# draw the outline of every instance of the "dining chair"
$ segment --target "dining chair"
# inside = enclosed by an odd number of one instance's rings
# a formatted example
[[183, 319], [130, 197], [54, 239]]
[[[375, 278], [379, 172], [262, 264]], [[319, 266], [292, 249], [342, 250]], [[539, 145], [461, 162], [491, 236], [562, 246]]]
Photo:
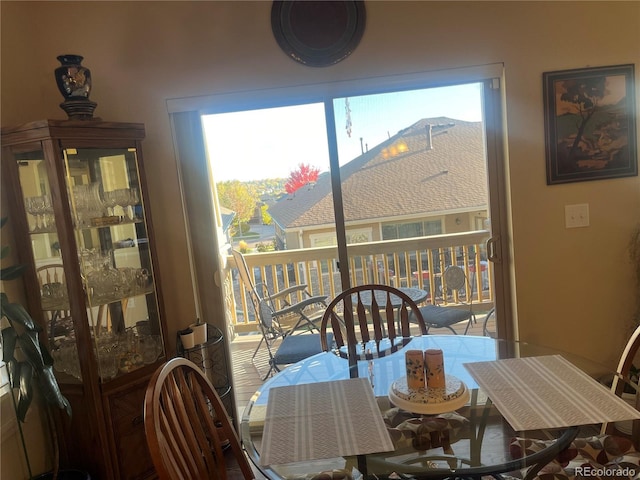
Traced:
[[[466, 335], [471, 325], [477, 321], [473, 309], [473, 286], [469, 284], [467, 277], [463, 268], [455, 265], [450, 265], [445, 270], [442, 276], [442, 291], [444, 296], [450, 292], [454, 299], [458, 301], [463, 307], [447, 307], [431, 304], [420, 307], [420, 311], [427, 327], [427, 331], [432, 328], [447, 328], [454, 334], [458, 334], [452, 325], [466, 321], [467, 323], [464, 333]], [[465, 301], [460, 300], [464, 297]]]
[[[626, 477], [621, 474], [614, 478], [636, 478], [640, 471], [640, 420], [635, 420], [630, 423], [630, 431], [622, 432], [619, 422], [602, 425], [600, 434], [587, 437], [577, 437], [554, 461], [540, 469], [536, 476], [528, 477], [537, 480], [553, 479], [566, 480], [577, 477], [576, 467], [581, 467], [584, 473], [586, 465], [593, 472], [600, 471], [604, 472], [627, 467], [632, 476]], [[640, 389], [636, 379], [632, 378], [632, 370], [633, 362], [640, 348], [640, 326], [638, 326], [628, 340], [622, 353], [611, 386], [611, 392], [622, 397], [626, 385], [634, 391], [631, 397], [636, 408], [640, 410]], [[516, 438], [512, 441], [510, 450], [515, 457], [541, 450], [549, 442], [542, 440]], [[588, 478], [612, 478], [608, 476], [599, 477], [594, 474]], [[520, 473], [526, 475], [526, 470]]]
[[410, 316], [414, 323], [418, 324], [420, 334], [427, 335], [427, 328], [417, 305], [408, 295], [394, 287], [378, 284], [368, 284], [350, 288], [340, 293], [329, 303], [320, 323], [320, 335], [323, 351], [332, 351], [344, 358], [355, 358], [359, 360], [369, 360], [396, 352], [412, 340]]
[[147, 386], [144, 402], [144, 425], [147, 442], [154, 466], [161, 480], [196, 479], [254, 479], [254, 474], [229, 417], [215, 389], [199, 368], [189, 360], [177, 356], [156, 369]]

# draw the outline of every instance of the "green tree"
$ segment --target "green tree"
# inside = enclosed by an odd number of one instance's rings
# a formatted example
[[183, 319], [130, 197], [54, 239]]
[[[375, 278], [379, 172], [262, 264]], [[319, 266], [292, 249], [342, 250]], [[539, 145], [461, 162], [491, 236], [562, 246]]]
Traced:
[[238, 180], [220, 182], [216, 185], [219, 201], [221, 205], [234, 211], [236, 215], [235, 222], [237, 222], [238, 230], [241, 231], [241, 224], [246, 223], [251, 219], [255, 211], [257, 203], [257, 199], [255, 193], [244, 184]]

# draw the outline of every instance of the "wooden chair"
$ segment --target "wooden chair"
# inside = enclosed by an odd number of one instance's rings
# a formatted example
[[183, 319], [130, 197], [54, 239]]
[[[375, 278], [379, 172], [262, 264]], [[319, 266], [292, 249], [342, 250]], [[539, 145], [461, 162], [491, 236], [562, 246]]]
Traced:
[[[427, 328], [417, 305], [410, 297], [398, 289], [385, 285], [369, 284], [350, 288], [344, 291], [330, 302], [321, 320], [320, 335], [324, 352], [332, 350], [343, 358], [355, 358], [359, 360], [370, 360], [397, 351], [407, 344], [412, 338], [410, 331], [411, 322], [417, 323], [421, 334], [427, 335]], [[332, 345], [328, 336], [328, 327], [333, 334], [334, 345]]]
[[144, 404], [144, 422], [146, 438], [154, 465], [161, 480], [196, 479], [253, 479], [254, 475], [242, 448], [236, 432], [220, 399], [213, 386], [197, 366], [189, 360], [179, 357], [170, 360], [155, 371], [147, 387]]
[[[635, 407], [640, 410], [640, 388], [637, 378], [632, 378], [632, 370], [634, 360], [637, 354], [640, 350], [640, 326], [638, 326], [628, 340], [619, 361], [616, 371], [618, 375], [614, 376], [611, 388], [616, 395], [622, 396], [625, 391], [625, 387], [630, 387], [630, 389], [635, 389]], [[640, 420], [635, 420], [632, 425], [632, 429], [631, 438], [633, 439], [635, 448], [640, 450]], [[602, 434], [611, 433], [619, 434], [620, 433], [616, 428], [615, 424], [605, 424], [602, 428]]]
[[[616, 428], [616, 424], [603, 424], [599, 435], [576, 438], [567, 449], [560, 453], [552, 463], [544, 467], [533, 477], [526, 470], [520, 473], [528, 478], [539, 480], [543, 478], [552, 478], [550, 472], [554, 472], [554, 478], [578, 478], [575, 467], [579, 466], [584, 469], [585, 465], [591, 465], [592, 471], [605, 470], [609, 468], [615, 469], [624, 466], [631, 467], [636, 473], [640, 471], [640, 420], [634, 420], [631, 424], [631, 434], [624, 434]], [[640, 410], [640, 389], [631, 377], [633, 361], [640, 348], [640, 326], [638, 326], [629, 339], [620, 358], [616, 372], [612, 382], [611, 389], [616, 395], [621, 396], [625, 389], [625, 385], [629, 385], [635, 392], [635, 407]], [[544, 446], [545, 441], [532, 441], [528, 439], [515, 438], [511, 445], [511, 452], [517, 456], [525, 450], [532, 452], [539, 450]], [[595, 476], [591, 478], [609, 478]]]

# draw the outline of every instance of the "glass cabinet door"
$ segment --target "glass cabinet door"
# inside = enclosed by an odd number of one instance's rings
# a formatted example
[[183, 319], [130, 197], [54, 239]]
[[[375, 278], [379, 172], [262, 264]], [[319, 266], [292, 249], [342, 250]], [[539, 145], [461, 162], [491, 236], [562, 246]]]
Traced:
[[67, 188], [86, 298], [89, 327], [95, 344], [101, 379], [105, 381], [156, 361], [163, 352], [155, 285], [135, 148], [124, 149], [120, 148], [65, 148], [63, 152]]
[[58, 237], [50, 186], [43, 149], [39, 142], [14, 151], [14, 157], [17, 162], [22, 195], [38, 284], [40, 297], [40, 302], [46, 323], [46, 333], [50, 344], [56, 372], [63, 375], [66, 381], [82, 381], [75, 337], [75, 332], [70, 310], [68, 286], [65, 277], [63, 258]]
[[[55, 176], [48, 176], [42, 147], [17, 154], [19, 175], [43, 309], [56, 372], [70, 381], [81, 381], [75, 330], [70, 311], [69, 298], [64, 266], [67, 261], [79, 261], [83, 291], [77, 293], [85, 299], [86, 320], [95, 351], [101, 381], [105, 382], [155, 362], [164, 355], [159, 311], [136, 152], [136, 148], [63, 148], [62, 152], [65, 186], [69, 200], [69, 205], [53, 206], [49, 180], [54, 181]], [[63, 260], [57, 234], [62, 225], [56, 225], [54, 209], [69, 210], [72, 225], [66, 227], [74, 232], [77, 258]], [[70, 216], [56, 215], [59, 221]]]

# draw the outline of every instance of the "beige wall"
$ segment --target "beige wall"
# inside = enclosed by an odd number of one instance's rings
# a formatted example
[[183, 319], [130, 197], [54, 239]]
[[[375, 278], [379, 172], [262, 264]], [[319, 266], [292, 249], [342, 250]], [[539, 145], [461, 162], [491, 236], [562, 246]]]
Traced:
[[[632, 226], [640, 220], [640, 181], [639, 177], [548, 186], [545, 181], [542, 76], [543, 71], [627, 63], [640, 64], [640, 2], [367, 2], [367, 27], [360, 46], [347, 60], [328, 68], [307, 68], [292, 61], [279, 50], [270, 29], [270, 2], [17, 2], [1, 1], [1, 122], [3, 126], [44, 118], [65, 118], [53, 77], [57, 54], [81, 53], [94, 78], [93, 100], [99, 103], [95, 115], [107, 120], [145, 122], [147, 131], [143, 154], [148, 167], [151, 207], [156, 220], [157, 242], [170, 333], [190, 323], [195, 315], [175, 157], [166, 105], [166, 99], [248, 90], [504, 62], [506, 74], [506, 109], [508, 137], [508, 181], [510, 186], [514, 276], [517, 316], [522, 339], [554, 345], [612, 364], [628, 331], [634, 295], [631, 270], [625, 250]], [[564, 229], [564, 204], [590, 203], [590, 228]]]

